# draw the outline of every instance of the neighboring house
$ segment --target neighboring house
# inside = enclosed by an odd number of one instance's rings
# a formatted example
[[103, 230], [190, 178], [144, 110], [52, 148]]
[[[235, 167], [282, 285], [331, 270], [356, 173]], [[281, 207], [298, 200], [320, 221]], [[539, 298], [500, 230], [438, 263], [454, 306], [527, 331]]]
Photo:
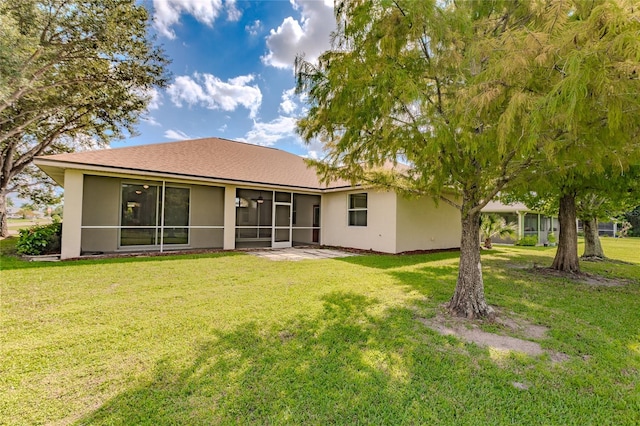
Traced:
[[459, 248], [461, 230], [459, 210], [445, 203], [436, 206], [431, 198], [405, 199], [395, 193], [353, 186], [346, 182], [334, 182], [328, 185], [320, 184], [314, 169], [308, 167], [301, 157], [276, 149], [215, 138], [37, 157], [34, 163], [65, 189], [62, 258], [71, 258], [90, 253], [105, 253], [148, 250], [229, 249], [252, 247], [283, 247], [318, 244], [396, 253], [417, 250]]
[[538, 240], [538, 244], [547, 244], [549, 234], [553, 232], [556, 238], [558, 237], [559, 223], [557, 218], [548, 216], [532, 211], [525, 205], [521, 203], [505, 204], [498, 201], [490, 201], [481, 212], [485, 213], [495, 213], [506, 219], [507, 223], [517, 223], [517, 235], [515, 240], [510, 238], [504, 239], [494, 238], [494, 242], [511, 244], [523, 237], [528, 236], [536, 236]]
[[[616, 220], [612, 220], [607, 222], [602, 222], [598, 221], [598, 232], [599, 236], [603, 236], [616, 237], [618, 234], [618, 224]], [[583, 223], [581, 220], [577, 220], [577, 226], [578, 232], [584, 232], [583, 227]]]

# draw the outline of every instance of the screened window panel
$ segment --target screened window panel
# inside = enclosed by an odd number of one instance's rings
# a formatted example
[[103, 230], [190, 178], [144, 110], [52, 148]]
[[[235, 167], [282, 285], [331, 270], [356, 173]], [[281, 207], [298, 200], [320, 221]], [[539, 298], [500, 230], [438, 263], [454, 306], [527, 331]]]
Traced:
[[165, 226], [189, 226], [189, 200], [190, 190], [187, 188], [183, 188], [165, 187], [165, 196], [166, 200], [164, 208], [164, 222]]
[[289, 241], [290, 239], [290, 231], [287, 227], [287, 229], [276, 229], [275, 232], [275, 242], [282, 242]]
[[280, 192], [276, 192], [275, 195], [275, 201], [278, 202], [291, 203], [291, 193]]
[[121, 240], [120, 242], [121, 246], [156, 245], [156, 227], [153, 228], [143, 228], [137, 229], [127, 228], [121, 230]]
[[362, 209], [360, 208], [366, 209], [367, 207], [367, 194], [365, 193], [361, 193], [359, 194], [351, 194], [349, 197], [349, 208], [352, 209]]
[[157, 219], [157, 198], [158, 188], [155, 186], [128, 184], [124, 184], [122, 188], [122, 207], [121, 226], [155, 226]]
[[353, 211], [349, 211], [349, 225], [352, 226], [367, 226], [367, 211], [365, 210], [357, 210]]
[[[157, 185], [143, 184], [122, 184], [121, 224], [120, 241], [120, 246], [147, 246], [160, 244], [160, 237], [164, 238], [162, 244], [189, 244], [189, 230], [190, 192], [189, 188], [165, 187], [165, 200], [162, 199], [162, 187]], [[161, 232], [163, 203], [164, 205], [164, 218], [165, 230]]]

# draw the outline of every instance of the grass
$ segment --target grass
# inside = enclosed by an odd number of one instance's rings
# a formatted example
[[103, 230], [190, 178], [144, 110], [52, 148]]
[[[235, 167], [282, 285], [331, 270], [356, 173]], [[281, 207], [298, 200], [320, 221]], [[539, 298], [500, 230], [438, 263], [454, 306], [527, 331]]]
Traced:
[[[639, 424], [640, 411], [640, 239], [603, 239], [606, 254], [629, 263], [582, 263], [583, 270], [625, 282], [621, 287], [594, 286], [537, 274], [526, 266], [550, 264], [555, 249], [499, 247], [482, 253], [487, 300], [504, 313], [549, 327], [548, 337], [538, 341], [546, 349], [566, 353], [570, 359], [556, 364], [546, 355], [536, 357], [495, 351], [440, 335], [423, 326], [419, 319], [433, 316], [453, 293], [457, 269], [457, 253], [402, 256], [368, 256], [295, 262], [274, 262], [238, 253], [51, 263], [28, 263], [6, 256], [15, 240], [2, 240], [1, 275], [0, 424], [345, 424]], [[505, 333], [509, 331], [492, 324], [481, 327]], [[514, 382], [525, 383], [529, 389], [516, 389]]]

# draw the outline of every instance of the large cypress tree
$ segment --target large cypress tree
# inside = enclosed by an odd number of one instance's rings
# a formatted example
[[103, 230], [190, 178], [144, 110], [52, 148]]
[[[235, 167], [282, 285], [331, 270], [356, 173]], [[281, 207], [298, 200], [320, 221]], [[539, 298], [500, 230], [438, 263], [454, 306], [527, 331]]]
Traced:
[[[485, 298], [479, 250], [480, 211], [497, 193], [533, 175], [541, 164], [551, 162], [565, 168], [574, 158], [576, 151], [566, 157], [556, 155], [567, 146], [579, 143], [598, 144], [597, 136], [582, 139], [591, 126], [600, 126], [598, 132], [621, 133], [628, 123], [622, 122], [623, 108], [637, 108], [639, 99], [628, 94], [629, 84], [636, 85], [640, 49], [637, 37], [640, 21], [632, 3], [612, 1], [587, 7], [572, 1], [523, 2], [497, 1], [486, 2], [420, 1], [405, 0], [372, 2], [366, 0], [337, 2], [335, 11], [338, 24], [332, 49], [321, 56], [317, 65], [298, 59], [296, 64], [298, 91], [307, 94], [311, 108], [299, 124], [299, 131], [305, 140], [320, 139], [325, 143], [327, 158], [314, 164], [326, 180], [338, 177], [389, 187], [408, 194], [427, 194], [455, 206], [461, 211], [462, 236], [459, 272], [455, 292], [448, 306], [453, 313], [471, 318], [491, 315], [492, 311]], [[409, 169], [389, 175], [370, 171], [398, 158], [408, 162]], [[593, 119], [591, 108], [609, 112], [605, 124]], [[599, 68], [606, 64], [606, 90]], [[617, 143], [624, 147], [629, 139], [620, 139]], [[589, 54], [600, 62], [589, 62]], [[573, 44], [583, 50], [576, 54]]]

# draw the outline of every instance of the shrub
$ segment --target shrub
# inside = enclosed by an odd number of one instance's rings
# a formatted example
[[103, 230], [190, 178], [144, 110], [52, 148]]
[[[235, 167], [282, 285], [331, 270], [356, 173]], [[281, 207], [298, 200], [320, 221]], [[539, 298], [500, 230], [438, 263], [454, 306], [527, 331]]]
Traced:
[[25, 229], [21, 229], [19, 237], [16, 245], [17, 253], [27, 255], [38, 255], [59, 252], [60, 247], [62, 224], [59, 222], [54, 222], [50, 224], [35, 226]]
[[533, 235], [529, 236], [526, 236], [521, 238], [517, 241], [516, 245], [521, 246], [536, 246], [538, 242], [538, 238], [537, 235]]
[[548, 243], [549, 243], [553, 244], [557, 242], [557, 240], [555, 234], [552, 232], [548, 234], [547, 239]]

